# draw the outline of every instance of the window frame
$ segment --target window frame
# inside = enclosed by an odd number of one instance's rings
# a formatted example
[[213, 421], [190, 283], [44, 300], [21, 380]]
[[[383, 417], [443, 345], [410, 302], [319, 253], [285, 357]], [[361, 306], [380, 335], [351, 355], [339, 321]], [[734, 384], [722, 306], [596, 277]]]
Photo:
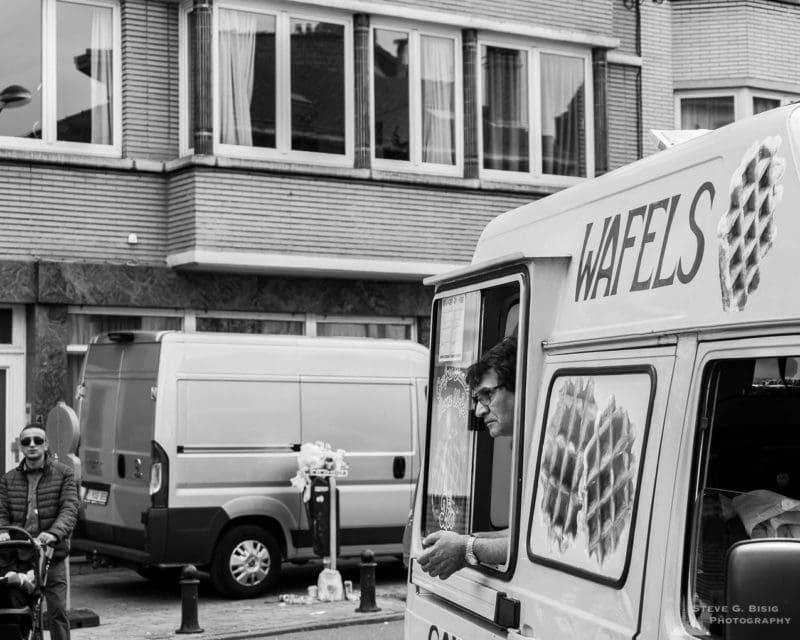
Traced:
[[[595, 175], [594, 150], [594, 105], [592, 56], [589, 48], [563, 44], [525, 40], [498, 36], [479, 36], [476, 48], [477, 89], [476, 94], [477, 128], [476, 132], [479, 174], [480, 178], [494, 181], [565, 187], [577, 184]], [[529, 129], [529, 168], [528, 173], [484, 168], [483, 113], [483, 68], [481, 62], [481, 51], [484, 46], [512, 49], [524, 51], [528, 57], [528, 72], [527, 76]], [[542, 128], [541, 53], [581, 59], [584, 64], [584, 111], [586, 176], [566, 176], [543, 173], [542, 140]]]
[[[121, 12], [119, 0], [41, 0], [41, 100], [42, 104], [41, 123], [42, 139], [32, 139], [9, 136], [0, 136], [0, 148], [41, 152], [41, 151], [108, 157], [120, 157], [122, 148], [122, 87], [121, 42]], [[112, 135], [112, 143], [108, 145], [85, 142], [61, 141], [57, 140], [57, 42], [57, 5], [64, 2], [93, 7], [102, 7], [112, 9], [112, 98], [111, 113], [113, 130]]]
[[[369, 66], [370, 108], [369, 133], [371, 161], [374, 169], [404, 172], [421, 172], [446, 176], [459, 176], [463, 175], [464, 137], [463, 106], [463, 67], [461, 30], [444, 26], [410, 22], [382, 17], [375, 17], [370, 21], [369, 40]], [[374, 75], [375, 71], [374, 48], [376, 30], [407, 31], [409, 39], [409, 160], [396, 160], [377, 157], [375, 131], [376, 118], [375, 107], [376, 103]], [[422, 161], [422, 136], [421, 53], [420, 40], [424, 36], [453, 39], [454, 55], [454, 120], [455, 164], [449, 165]]]
[[[524, 528], [521, 518], [522, 494], [523, 496], [525, 395], [527, 380], [527, 330], [529, 301], [531, 293], [530, 275], [522, 265], [513, 265], [492, 273], [490, 278], [480, 280], [473, 278], [438, 289], [432, 302], [430, 362], [427, 388], [431, 390], [437, 388], [435, 375], [439, 317], [436, 308], [443, 298], [475, 292], [480, 292], [480, 316], [483, 320], [484, 302], [483, 291], [514, 283], [519, 285], [519, 314], [517, 324], [517, 361], [514, 415], [514, 432], [511, 437], [512, 447], [512, 467], [509, 471], [509, 488], [512, 494], [509, 501], [508, 548], [506, 562], [498, 568], [482, 564], [466, 567], [467, 571], [473, 571], [480, 575], [492, 576], [508, 582], [513, 577], [517, 563], [517, 550], [519, 537]], [[433, 424], [433, 393], [431, 392], [427, 403], [425, 448], [423, 454], [424, 481], [421, 485], [423, 505], [428, 497], [428, 486], [430, 478], [431, 434]], [[475, 471], [477, 432], [473, 430], [469, 446], [470, 458], [470, 512], [468, 516], [468, 529], [471, 533], [474, 519], [476, 483]], [[482, 355], [488, 348], [484, 343], [484, 328], [482, 322], [478, 334], [478, 356]], [[415, 525], [419, 532], [423, 530], [426, 511], [423, 509], [422, 518]], [[467, 424], [475, 422], [474, 410], [469, 406]], [[487, 515], [491, 518], [491, 510]]]
[[674, 125], [677, 130], [682, 130], [682, 99], [733, 98], [734, 116], [734, 122], [750, 116], [754, 115], [754, 107], [753, 102], [755, 98], [776, 99], [780, 101], [779, 107], [800, 99], [800, 94], [793, 94], [786, 92], [757, 89], [748, 87], [740, 87], [731, 89], [717, 89], [678, 90], [674, 91]]
[[[354, 84], [353, 27], [351, 14], [318, 7], [279, 3], [262, 3], [255, 0], [222, 0], [213, 4], [212, 17], [212, 87], [211, 92], [213, 151], [214, 155], [253, 160], [267, 160], [331, 166], [352, 166], [354, 157]], [[221, 117], [219, 101], [219, 9], [250, 12], [275, 17], [276, 68], [275, 72], [276, 94], [276, 148], [256, 147], [220, 143]], [[344, 68], [344, 155], [295, 150], [291, 149], [291, 86], [290, 31], [292, 18], [337, 24], [343, 26]], [[189, 81], [186, 60], [188, 41], [188, 15], [192, 6], [187, 4], [182, 6], [180, 21], [183, 35], [180, 65], [182, 72], [180, 109], [181, 153], [191, 153], [193, 141], [188, 140], [187, 124], [189, 120]]]
[[[651, 364], [612, 365], [596, 364], [584, 367], [578, 366], [559, 366], [552, 373], [547, 383], [547, 394], [545, 399], [539, 438], [536, 443], [535, 456], [535, 467], [527, 530], [526, 551], [530, 561], [559, 570], [572, 575], [617, 589], [621, 588], [626, 582], [630, 568], [640, 500], [646, 453], [653, 420], [653, 414], [659, 382], [656, 367]], [[642, 427], [642, 441], [637, 466], [635, 492], [628, 529], [628, 536], [624, 562], [619, 577], [615, 579], [574, 565], [568, 562], [547, 557], [536, 552], [532, 544], [532, 536], [537, 502], [540, 498], [539, 485], [539, 476], [544, 454], [544, 446], [547, 434], [551, 405], [554, 395], [556, 380], [577, 376], [619, 376], [643, 374], [649, 377], [650, 383], [649, 396], [647, 400], [646, 422]]]

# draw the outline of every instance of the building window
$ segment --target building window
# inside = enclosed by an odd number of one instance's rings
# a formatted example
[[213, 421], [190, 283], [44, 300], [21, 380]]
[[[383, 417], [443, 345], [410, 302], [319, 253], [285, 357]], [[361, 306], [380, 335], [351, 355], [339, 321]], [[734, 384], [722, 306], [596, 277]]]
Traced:
[[9, 308], [0, 308], [0, 344], [8, 345], [13, 343], [13, 310]]
[[2, 49], [6, 55], [0, 56], [0, 76], [5, 84], [18, 84], [30, 93], [30, 101], [8, 104], [0, 121], [0, 134], [4, 146], [39, 149], [46, 145], [61, 151], [114, 155], [119, 154], [120, 120], [119, 10], [116, 3], [104, 0], [44, 1], [11, 0], [4, 4]]
[[65, 397], [70, 404], [75, 400], [74, 394], [80, 381], [84, 357], [91, 339], [95, 336], [112, 331], [153, 330], [180, 330], [183, 325], [183, 312], [176, 312], [151, 310], [151, 311], [128, 309], [86, 309], [79, 306], [69, 310], [68, 322], [69, 342], [67, 346], [68, 369], [66, 379]]
[[216, 139], [221, 153], [246, 157], [271, 157], [291, 155], [295, 158], [340, 164], [349, 161], [352, 155], [351, 25], [346, 18], [324, 15], [305, 15], [244, 3], [234, 8], [219, 4], [216, 14], [215, 78], [216, 82]]
[[481, 80], [480, 84], [482, 173], [488, 177], [520, 179], [522, 173], [532, 178], [551, 177], [578, 178], [589, 176], [594, 170], [590, 162], [592, 141], [590, 111], [589, 57], [581, 53], [550, 52], [528, 47], [510, 47], [503, 44], [482, 43], [479, 48]]
[[769, 92], [743, 87], [721, 93], [706, 91], [683, 91], [676, 93], [676, 127], [686, 130], [701, 129], [715, 129], [741, 119], [770, 110], [797, 100], [798, 95], [779, 92]]
[[223, 332], [257, 334], [303, 335], [305, 326], [303, 320], [293, 320], [243, 317], [202, 316], [198, 315], [196, 322], [196, 332]]
[[734, 96], [685, 98], [681, 100], [681, 129], [715, 129], [731, 123], [735, 120]]
[[753, 115], [758, 114], [781, 106], [781, 100], [777, 98], [764, 97], [760, 96], [753, 96]]
[[422, 32], [416, 29], [378, 27], [372, 30], [373, 118], [373, 144], [376, 166], [387, 165], [393, 161], [455, 174], [460, 164], [461, 125], [460, 88], [460, 41], [457, 35], [444, 33]]

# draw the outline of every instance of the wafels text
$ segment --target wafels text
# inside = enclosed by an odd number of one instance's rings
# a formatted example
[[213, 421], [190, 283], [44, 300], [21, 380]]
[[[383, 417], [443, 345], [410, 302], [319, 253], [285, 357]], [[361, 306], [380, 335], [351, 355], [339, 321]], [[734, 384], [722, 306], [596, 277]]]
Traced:
[[[576, 280], [575, 301], [595, 299], [599, 293], [604, 297], [616, 295], [620, 285], [620, 277], [623, 272], [630, 273], [635, 260], [629, 284], [629, 291], [634, 292], [672, 286], [676, 280], [682, 284], [691, 282], [699, 270], [705, 247], [705, 238], [697, 222], [699, 210], [710, 210], [716, 192], [712, 182], [705, 181], [694, 194], [688, 207], [688, 216], [681, 214], [682, 194], [677, 194], [632, 208], [626, 213], [605, 217], [598, 239], [594, 222], [587, 222]], [[685, 220], [687, 234], [683, 234], [672, 225], [676, 219]], [[678, 235], [683, 236], [677, 242], [673, 239]], [[691, 247], [695, 253], [691, 257]], [[680, 254], [675, 252], [680, 247]]]

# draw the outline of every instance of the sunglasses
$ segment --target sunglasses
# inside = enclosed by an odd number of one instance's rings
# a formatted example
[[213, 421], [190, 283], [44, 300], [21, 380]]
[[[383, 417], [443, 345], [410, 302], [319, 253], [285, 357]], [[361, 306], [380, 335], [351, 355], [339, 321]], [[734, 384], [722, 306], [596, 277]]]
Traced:
[[42, 445], [45, 441], [43, 437], [37, 436], [31, 437], [25, 437], [20, 439], [20, 444], [26, 447], [31, 445], [31, 443], [38, 445]]

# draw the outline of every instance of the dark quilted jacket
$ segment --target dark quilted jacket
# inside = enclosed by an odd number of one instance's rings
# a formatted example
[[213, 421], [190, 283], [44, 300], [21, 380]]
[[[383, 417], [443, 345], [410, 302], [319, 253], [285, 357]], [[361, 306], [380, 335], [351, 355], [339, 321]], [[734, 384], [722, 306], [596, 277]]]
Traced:
[[[48, 454], [43, 473], [37, 488], [37, 498], [39, 517], [39, 531], [51, 533], [57, 537], [54, 558], [64, 558], [69, 550], [69, 539], [76, 522], [79, 502], [76, 485], [72, 469], [55, 460]], [[28, 482], [23, 468], [24, 462], [0, 477], [0, 525], [24, 526], [27, 507]]]

